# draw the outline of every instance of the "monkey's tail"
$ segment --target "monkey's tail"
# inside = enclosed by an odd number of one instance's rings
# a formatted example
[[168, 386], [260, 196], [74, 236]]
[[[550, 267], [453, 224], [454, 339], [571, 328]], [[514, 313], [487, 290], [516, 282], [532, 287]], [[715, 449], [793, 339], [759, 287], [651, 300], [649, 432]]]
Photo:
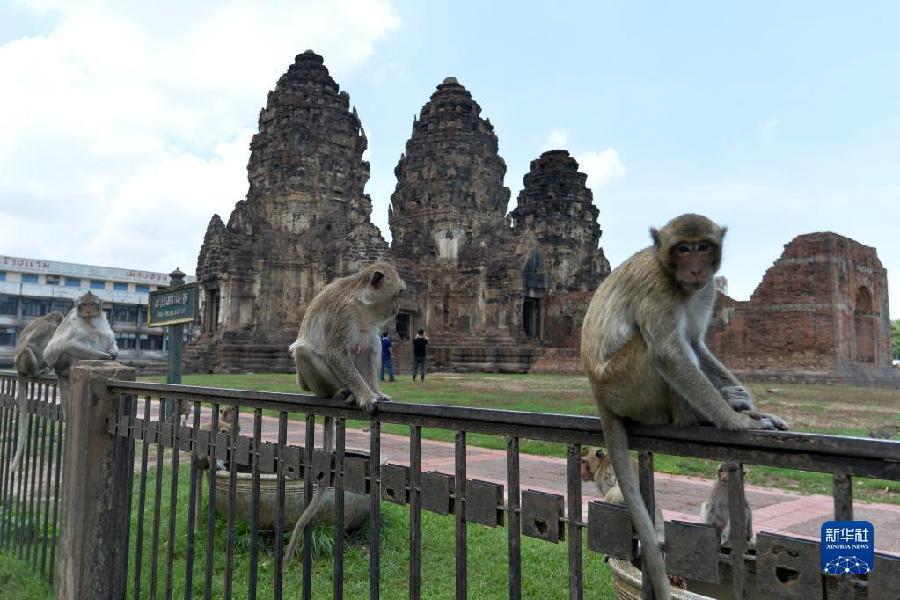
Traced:
[[638, 480], [630, 461], [627, 434], [622, 420], [618, 417], [607, 413], [602, 416], [602, 427], [608, 451], [626, 506], [630, 512], [641, 543], [642, 551], [642, 567], [648, 569], [656, 597], [660, 600], [671, 600], [671, 590], [665, 568], [663, 556], [658, 544], [655, 526], [640, 493]]
[[10, 474], [16, 473], [23, 454], [26, 442], [28, 422], [28, 416], [26, 408], [26, 393], [27, 381], [21, 376], [18, 381], [17, 397], [18, 413], [18, 432], [16, 452], [12, 460], [10, 467]]
[[[286, 570], [296, 551], [300, 541], [301, 534], [309, 524], [324, 502], [325, 486], [319, 486], [315, 490], [309, 504], [305, 507], [303, 512], [295, 525], [285, 554], [282, 563], [282, 569]], [[333, 453], [335, 449], [334, 420], [330, 417], [326, 417], [324, 425], [324, 439], [323, 450], [328, 453]]]

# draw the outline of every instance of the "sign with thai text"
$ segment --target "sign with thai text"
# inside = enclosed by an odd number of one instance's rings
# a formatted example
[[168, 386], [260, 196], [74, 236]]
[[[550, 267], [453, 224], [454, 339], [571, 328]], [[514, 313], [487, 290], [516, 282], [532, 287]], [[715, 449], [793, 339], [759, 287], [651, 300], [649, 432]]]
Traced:
[[173, 325], [193, 322], [199, 316], [198, 289], [197, 284], [189, 284], [180, 287], [163, 289], [150, 292], [149, 296], [147, 325], [152, 327]]

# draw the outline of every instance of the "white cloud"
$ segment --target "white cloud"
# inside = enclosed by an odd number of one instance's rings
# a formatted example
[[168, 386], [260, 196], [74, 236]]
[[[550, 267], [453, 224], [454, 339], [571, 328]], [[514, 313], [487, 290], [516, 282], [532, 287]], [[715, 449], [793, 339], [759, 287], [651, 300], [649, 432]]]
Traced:
[[568, 145], [568, 134], [567, 130], [557, 129], [550, 132], [542, 147], [542, 152], [544, 151], [558, 149], [565, 149]]
[[626, 175], [627, 169], [614, 148], [610, 147], [601, 152], [591, 151], [573, 152], [569, 146], [569, 135], [566, 129], [555, 129], [550, 132], [542, 145], [541, 152], [557, 149], [567, 149], [576, 159], [580, 171], [588, 175], [587, 186], [595, 191]]
[[581, 153], [576, 156], [580, 171], [588, 174], [587, 186], [595, 191], [625, 176], [627, 171], [616, 150], [610, 147], [601, 152], [591, 151]]
[[369, 58], [376, 42], [398, 27], [399, 20], [388, 0], [290, 1], [257, 3], [237, 1], [129, 3], [44, 0], [24, 3], [28, 9], [47, 12], [57, 23], [47, 35], [20, 38], [0, 46], [0, 81], [7, 82], [0, 100], [0, 205], [7, 225], [0, 253], [165, 271], [177, 266], [192, 273], [203, 232], [214, 211], [226, 218], [245, 190], [249, 139], [268, 91], [298, 53], [310, 47], [326, 57], [326, 64], [338, 81]]

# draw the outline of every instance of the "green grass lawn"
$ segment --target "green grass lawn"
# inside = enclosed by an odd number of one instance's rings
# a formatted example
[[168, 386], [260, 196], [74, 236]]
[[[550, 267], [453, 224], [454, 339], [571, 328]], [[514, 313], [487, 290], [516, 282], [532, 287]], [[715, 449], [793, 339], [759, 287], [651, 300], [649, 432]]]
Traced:
[[[429, 375], [425, 382], [413, 382], [407, 374], [383, 385], [383, 390], [396, 401], [595, 416], [596, 409], [586, 377], [573, 375], [527, 374], [461, 374], [438, 373]], [[873, 426], [894, 422], [900, 423], [900, 390], [855, 387], [842, 385], [782, 384], [749, 384], [761, 410], [785, 416], [794, 431], [862, 436]], [[831, 475], [751, 465], [747, 470], [747, 482], [753, 485], [769, 486], [802, 493], [830, 493], [832, 485]], [[183, 384], [285, 392], [298, 392], [294, 375], [285, 373], [185, 375]], [[900, 504], [900, 482], [857, 478], [854, 482], [854, 498], [860, 501]], [[655, 465], [660, 472], [707, 477], [713, 476], [717, 465], [713, 461], [656, 454]], [[566, 449], [563, 445], [523, 439], [520, 450], [525, 453], [564, 458]], [[499, 436], [468, 434], [468, 445], [505, 450], [505, 440]], [[452, 430], [423, 429], [423, 438], [451, 442], [455, 438]], [[382, 432], [406, 435], [409, 427], [387, 424], [382, 426]], [[164, 377], [149, 377], [145, 381], [164, 381]]]
[[54, 597], [54, 591], [46, 577], [42, 577], [38, 574], [33, 573], [31, 561], [19, 560], [10, 554], [0, 554], [0, 594], [3, 598], [19, 600], [45, 600]]
[[[492, 600], [507, 596], [507, 529], [468, 524], [469, 598]], [[422, 512], [422, 597], [432, 599], [455, 598], [454, 564], [455, 517]], [[402, 599], [408, 597], [409, 548], [408, 543], [409, 507], [383, 502], [381, 537], [381, 598]], [[568, 581], [567, 545], [564, 541], [557, 545], [523, 537], [522, 551], [523, 595], [528, 598], [566, 598]], [[368, 532], [365, 528], [348, 536], [345, 547], [345, 597], [349, 599], [368, 597], [369, 575]], [[332, 594], [332, 558], [333, 527], [321, 525], [314, 532], [314, 598], [330, 598]], [[189, 489], [186, 472], [180, 471], [173, 576], [175, 598], [183, 598], [187, 545], [186, 509]], [[600, 555], [584, 550], [585, 598], [613, 599], [608, 568]], [[248, 526], [237, 522], [235, 530], [235, 553], [232, 588], [236, 597], [247, 597], [250, 556], [250, 535]], [[257, 596], [261, 598], [272, 598], [274, 571], [274, 535], [263, 532], [260, 541]], [[226, 522], [219, 518], [215, 531], [214, 568], [212, 598], [224, 597], [226, 561]], [[148, 478], [148, 493], [145, 517], [141, 596], [146, 597], [150, 589], [150, 562], [153, 511], [152, 494], [155, 477]], [[165, 565], [170, 471], [164, 471], [157, 582], [160, 592], [165, 591]], [[206, 517], [196, 536], [192, 597], [203, 597], [206, 557]], [[298, 555], [283, 580], [285, 597], [297, 597], [301, 591], [302, 559]], [[132, 525], [132, 561], [128, 582], [133, 586], [138, 494], [136, 481]], [[285, 535], [286, 546], [289, 530]]]

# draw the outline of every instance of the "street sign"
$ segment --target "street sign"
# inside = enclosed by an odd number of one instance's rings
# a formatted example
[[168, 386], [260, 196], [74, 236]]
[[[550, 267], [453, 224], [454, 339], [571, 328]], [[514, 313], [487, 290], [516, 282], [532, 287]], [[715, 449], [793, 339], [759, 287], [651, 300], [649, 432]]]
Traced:
[[194, 283], [177, 287], [151, 291], [149, 296], [147, 325], [151, 327], [175, 325], [193, 322], [199, 316], [198, 285]]

